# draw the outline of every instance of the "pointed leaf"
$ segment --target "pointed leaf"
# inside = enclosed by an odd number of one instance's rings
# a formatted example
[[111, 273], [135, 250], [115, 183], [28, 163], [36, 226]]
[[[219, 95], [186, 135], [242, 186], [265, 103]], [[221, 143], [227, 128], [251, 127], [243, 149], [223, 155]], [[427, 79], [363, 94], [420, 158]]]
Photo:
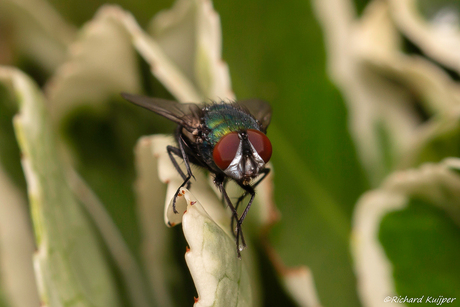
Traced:
[[26, 306], [39, 304], [38, 294], [33, 265], [31, 260], [34, 252], [34, 239], [29, 217], [25, 191], [25, 183], [19, 159], [20, 155], [13, 128], [12, 119], [17, 110], [16, 103], [12, 98], [7, 87], [0, 83], [0, 288], [3, 306]]
[[85, 306], [119, 306], [119, 300], [112, 276], [93, 231], [66, 181], [65, 172], [65, 165], [60, 159], [56, 148], [55, 137], [45, 110], [45, 100], [38, 88], [29, 78], [17, 70], [9, 68], [1, 68], [0, 73], [2, 82], [10, 82], [17, 99], [20, 111], [14, 120], [15, 129], [23, 157], [22, 162], [26, 177], [37, 246], [37, 252], [34, 258], [36, 272], [42, 304], [46, 306], [59, 306], [70, 304]]
[[216, 224], [206, 212], [194, 196], [184, 188], [182, 191], [184, 199], [187, 201], [187, 210], [183, 217], [183, 230], [190, 247], [186, 254], [186, 260], [197, 289], [198, 297], [194, 306], [252, 306], [252, 294], [249, 276], [244, 262], [237, 258], [233, 237]]

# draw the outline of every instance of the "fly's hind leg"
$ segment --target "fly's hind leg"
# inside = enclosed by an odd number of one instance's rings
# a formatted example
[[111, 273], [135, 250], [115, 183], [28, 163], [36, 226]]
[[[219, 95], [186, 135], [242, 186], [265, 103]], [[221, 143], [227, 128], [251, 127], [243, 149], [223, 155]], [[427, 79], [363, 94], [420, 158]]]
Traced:
[[[180, 175], [184, 181], [179, 187], [176, 192], [173, 199], [173, 212], [177, 214], [178, 212], [176, 209], [176, 200], [181, 188], [186, 187], [186, 189], [190, 189], [191, 184], [190, 180], [192, 177], [195, 179], [191, 171], [190, 164], [188, 157], [185, 152], [184, 147], [183, 141], [182, 137], [179, 137], [178, 141], [179, 145], [179, 148], [168, 145], [167, 150], [169, 157], [175, 168]], [[173, 155], [174, 154], [177, 156], [182, 158], [186, 167], [187, 175], [185, 175]]]

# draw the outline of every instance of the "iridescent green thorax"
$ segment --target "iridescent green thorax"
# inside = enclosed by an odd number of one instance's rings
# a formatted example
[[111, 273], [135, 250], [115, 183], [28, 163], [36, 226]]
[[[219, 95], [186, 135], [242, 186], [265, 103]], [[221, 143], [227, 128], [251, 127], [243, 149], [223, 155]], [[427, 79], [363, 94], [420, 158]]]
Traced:
[[228, 104], [214, 104], [209, 106], [204, 119], [205, 126], [210, 130], [208, 136], [209, 146], [210, 144], [213, 148], [221, 138], [228, 133], [250, 129], [260, 130], [259, 125], [255, 119], [248, 113], [241, 109]]

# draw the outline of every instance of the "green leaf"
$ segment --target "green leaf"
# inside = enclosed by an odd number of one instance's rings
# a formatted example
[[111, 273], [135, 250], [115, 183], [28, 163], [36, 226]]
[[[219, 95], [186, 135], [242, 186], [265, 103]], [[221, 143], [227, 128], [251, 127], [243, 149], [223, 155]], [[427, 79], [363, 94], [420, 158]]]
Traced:
[[452, 297], [460, 298], [460, 265], [457, 258], [460, 253], [460, 225], [455, 223], [450, 216], [434, 203], [411, 197], [405, 209], [387, 214], [381, 221], [379, 233], [379, 239], [389, 260], [393, 266], [393, 276], [397, 293], [411, 297], [421, 297], [422, 295], [436, 297], [442, 296], [447, 298]]
[[379, 189], [365, 194], [358, 203], [355, 212], [353, 228], [353, 253], [358, 283], [358, 289], [364, 304], [373, 305], [377, 302], [382, 302], [385, 297], [398, 295], [412, 297], [431, 296], [458, 297], [460, 286], [460, 267], [457, 260], [459, 251], [458, 241], [460, 237], [460, 177], [457, 171], [460, 160], [455, 157], [436, 164], [426, 163], [418, 169], [403, 171], [392, 174]]
[[13, 117], [17, 110], [17, 105], [5, 84], [0, 83], [0, 207], [0, 293], [2, 306], [31, 306], [39, 304], [37, 286], [31, 260], [35, 249], [34, 240], [29, 218], [26, 190], [26, 185], [20, 162], [20, 152], [15, 137], [13, 125]]
[[95, 234], [67, 183], [66, 176], [66, 166], [61, 160], [58, 154], [55, 140], [56, 136], [53, 131], [45, 107], [45, 100], [37, 86], [26, 76], [18, 70], [7, 68], [1, 68], [2, 82], [11, 82], [19, 107], [19, 113], [14, 120], [14, 126], [23, 157], [22, 162], [28, 185], [28, 192], [34, 226], [37, 248], [34, 260], [41, 301], [45, 306], [67, 306], [79, 304], [83, 306], [120, 306], [119, 300], [113, 277], [100, 247], [96, 239]]

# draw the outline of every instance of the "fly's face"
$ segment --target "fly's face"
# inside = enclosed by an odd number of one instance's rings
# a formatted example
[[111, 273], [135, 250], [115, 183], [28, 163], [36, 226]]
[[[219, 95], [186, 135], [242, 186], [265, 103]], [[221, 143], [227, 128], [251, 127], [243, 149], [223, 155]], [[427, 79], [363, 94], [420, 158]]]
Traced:
[[213, 158], [216, 165], [228, 176], [238, 181], [242, 181], [244, 185], [249, 184], [252, 179], [258, 176], [261, 170], [264, 169], [265, 165], [270, 159], [272, 152], [272, 146], [267, 136], [260, 131], [253, 129], [237, 132], [232, 132], [225, 135], [221, 139], [216, 145], [213, 150]]

